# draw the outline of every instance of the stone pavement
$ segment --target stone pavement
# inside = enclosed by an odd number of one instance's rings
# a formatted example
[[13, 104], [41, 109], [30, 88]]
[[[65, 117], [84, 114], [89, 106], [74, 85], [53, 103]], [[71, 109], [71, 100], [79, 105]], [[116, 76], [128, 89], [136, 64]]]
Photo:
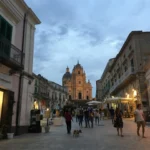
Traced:
[[[110, 120], [105, 120], [104, 122], [104, 126], [96, 126], [92, 129], [84, 128], [82, 129], [83, 133], [77, 138], [73, 138], [72, 134], [71, 136], [66, 134], [66, 128], [64, 124], [64, 126], [56, 127], [51, 126], [51, 132], [47, 134], [46, 133], [34, 134], [28, 134], [16, 137], [12, 140], [0, 141], [0, 150], [149, 150], [150, 148], [150, 129], [148, 126], [146, 129], [146, 134], [147, 138], [145, 139], [136, 136], [136, 125], [133, 121], [129, 120], [124, 120], [124, 135], [126, 135], [122, 138], [117, 136], [116, 131], [116, 130], [112, 125]], [[78, 125], [74, 122], [73, 123], [73, 129], [78, 129]]]

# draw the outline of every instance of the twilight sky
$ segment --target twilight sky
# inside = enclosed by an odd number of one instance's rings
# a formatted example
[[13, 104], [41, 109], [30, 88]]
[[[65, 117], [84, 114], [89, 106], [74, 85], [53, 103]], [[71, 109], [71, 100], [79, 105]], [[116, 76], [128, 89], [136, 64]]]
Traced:
[[67, 65], [72, 72], [73, 65], [77, 64], [77, 60], [79, 60], [80, 64], [84, 67], [87, 77], [91, 81], [93, 88], [93, 97], [95, 97], [96, 85], [96, 80], [100, 79], [100, 78], [109, 59], [116, 56], [129, 33], [133, 30], [141, 30], [146, 31], [150, 30], [150, 23], [149, 19], [150, 10], [149, 8], [150, 4], [150, 0], [83, 0], [24, 0], [33, 10], [40, 19], [42, 23], [36, 27], [34, 54], [34, 73], [42, 75], [48, 79], [57, 83], [61, 84], [62, 80], [62, 77], [65, 72]]

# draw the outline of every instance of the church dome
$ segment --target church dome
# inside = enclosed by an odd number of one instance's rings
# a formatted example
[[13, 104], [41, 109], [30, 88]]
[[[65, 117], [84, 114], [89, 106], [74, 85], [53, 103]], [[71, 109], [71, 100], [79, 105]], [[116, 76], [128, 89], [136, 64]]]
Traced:
[[63, 76], [63, 79], [71, 79], [71, 74], [68, 67], [66, 68], [66, 72]]
[[63, 76], [63, 79], [71, 79], [71, 73], [70, 72], [66, 72]]

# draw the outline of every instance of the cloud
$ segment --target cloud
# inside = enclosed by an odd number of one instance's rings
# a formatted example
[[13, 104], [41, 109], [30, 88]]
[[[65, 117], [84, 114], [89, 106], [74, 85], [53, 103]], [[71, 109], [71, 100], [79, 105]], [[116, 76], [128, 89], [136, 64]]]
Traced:
[[88, 80], [89, 78], [93, 86], [93, 96], [95, 96], [95, 81], [100, 78], [109, 59], [115, 57], [119, 51], [129, 33], [133, 30], [150, 30], [150, 24], [147, 20], [150, 12], [149, 8], [150, 2], [149, 0], [142, 0], [122, 1], [118, 0], [114, 1], [110, 0], [73, 0], [75, 1], [67, 0], [43, 0], [38, 3], [37, 0], [25, 0], [29, 6], [33, 9], [42, 22], [37, 28], [35, 36], [35, 43], [34, 72], [42, 74], [50, 80], [54, 81], [61, 84], [62, 77], [65, 72], [66, 67], [69, 66], [71, 70], [77, 62], [78, 59], [86, 72]]

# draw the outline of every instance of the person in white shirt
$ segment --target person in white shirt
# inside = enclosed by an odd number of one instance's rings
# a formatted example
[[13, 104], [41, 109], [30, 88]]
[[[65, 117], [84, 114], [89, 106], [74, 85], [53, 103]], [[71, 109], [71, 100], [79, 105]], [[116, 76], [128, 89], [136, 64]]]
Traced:
[[137, 135], [140, 136], [140, 135], [139, 131], [141, 126], [142, 126], [142, 137], [145, 138], [144, 134], [145, 132], [145, 119], [144, 114], [142, 109], [142, 105], [140, 103], [139, 105], [138, 103], [137, 108], [135, 111], [134, 116], [135, 114], [135, 119], [137, 123]]

